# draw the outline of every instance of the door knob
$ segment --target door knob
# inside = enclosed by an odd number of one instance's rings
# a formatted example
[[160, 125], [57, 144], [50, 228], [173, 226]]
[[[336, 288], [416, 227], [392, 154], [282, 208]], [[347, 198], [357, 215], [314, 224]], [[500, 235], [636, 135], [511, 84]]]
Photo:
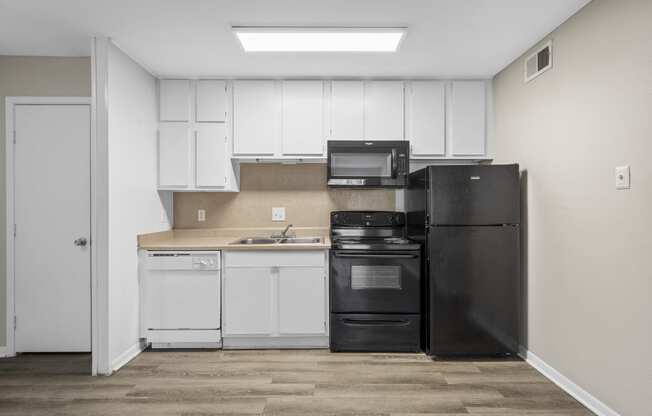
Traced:
[[81, 237], [74, 240], [74, 245], [78, 246], [83, 247], [87, 245], [87, 239], [83, 237]]

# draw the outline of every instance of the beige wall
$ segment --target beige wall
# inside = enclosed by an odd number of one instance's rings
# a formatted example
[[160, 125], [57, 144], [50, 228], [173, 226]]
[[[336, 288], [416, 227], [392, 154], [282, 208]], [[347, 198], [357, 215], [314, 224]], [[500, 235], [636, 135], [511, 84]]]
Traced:
[[[496, 157], [498, 162], [518, 162], [527, 173], [528, 243], [528, 349], [543, 360], [622, 415], [638, 416], [650, 413], [649, 396], [652, 388], [652, 259], [652, 74], [652, 0], [595, 0], [550, 35], [553, 40], [554, 68], [528, 84], [523, 83], [523, 57], [496, 76], [494, 82], [496, 129]], [[615, 190], [614, 167], [631, 164], [632, 186], [631, 190]]]
[[0, 330], [0, 346], [4, 346], [6, 342], [6, 306], [5, 281], [6, 256], [5, 237], [6, 230], [5, 171], [5, 96], [91, 96], [91, 77], [90, 58], [28, 57], [0, 56], [0, 265]]
[[[328, 227], [330, 211], [341, 209], [395, 210], [395, 192], [390, 190], [329, 190], [326, 185], [326, 166], [322, 164], [288, 165], [273, 164], [241, 164], [241, 191], [237, 193], [174, 193], [174, 220], [175, 228], [256, 227], [276, 227], [291, 223], [295, 226], [319, 226]], [[271, 222], [271, 207], [286, 207], [286, 222]], [[196, 210], [201, 208], [206, 209], [206, 221], [202, 223], [196, 221]]]

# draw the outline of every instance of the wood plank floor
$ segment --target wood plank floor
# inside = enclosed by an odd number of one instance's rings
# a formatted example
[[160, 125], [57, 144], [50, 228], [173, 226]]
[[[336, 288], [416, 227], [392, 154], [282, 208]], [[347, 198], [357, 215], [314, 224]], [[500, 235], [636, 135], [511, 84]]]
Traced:
[[262, 351], [195, 351], [145, 352], [111, 377], [90, 377], [90, 356], [86, 354], [26, 354], [12, 359], [0, 359], [0, 415], [117, 415], [160, 416], [257, 415], [364, 415], [411, 416], [472, 414], [478, 416], [500, 415], [577, 416], [593, 414], [523, 361], [433, 361], [421, 354], [332, 354], [324, 350], [266, 350]]

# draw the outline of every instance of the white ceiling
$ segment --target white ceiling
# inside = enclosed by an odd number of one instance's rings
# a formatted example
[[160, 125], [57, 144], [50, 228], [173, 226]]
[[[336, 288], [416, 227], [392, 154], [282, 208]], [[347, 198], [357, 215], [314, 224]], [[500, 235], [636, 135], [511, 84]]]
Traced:
[[[162, 76], [239, 76], [406, 77], [491, 77], [591, 0], [247, 0], [0, 0], [0, 55], [86, 56], [90, 54], [90, 37], [94, 35], [109, 36], [125, 51], [155, 74]], [[408, 33], [398, 53], [244, 53], [230, 29], [231, 25], [277, 25], [408, 26]]]

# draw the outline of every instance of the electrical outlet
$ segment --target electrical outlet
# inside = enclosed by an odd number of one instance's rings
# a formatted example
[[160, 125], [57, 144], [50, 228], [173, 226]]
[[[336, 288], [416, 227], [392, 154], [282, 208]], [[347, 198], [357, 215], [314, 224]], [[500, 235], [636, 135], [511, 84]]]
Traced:
[[616, 189], [630, 189], [630, 166], [621, 166], [615, 168], [615, 181]]
[[285, 221], [286, 219], [285, 207], [273, 207], [272, 210], [272, 221]]
[[206, 219], [206, 213], [205, 209], [198, 209], [197, 212], [197, 221], [200, 222], [204, 222]]

